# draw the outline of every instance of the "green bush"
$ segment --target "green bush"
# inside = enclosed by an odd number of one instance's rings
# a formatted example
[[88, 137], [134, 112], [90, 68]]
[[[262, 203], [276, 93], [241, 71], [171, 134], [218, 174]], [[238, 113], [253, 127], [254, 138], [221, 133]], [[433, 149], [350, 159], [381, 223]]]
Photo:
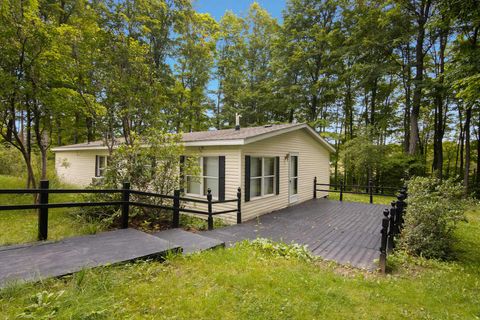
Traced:
[[246, 247], [250, 247], [256, 249], [257, 251], [270, 256], [279, 257], [283, 257], [289, 259], [298, 259], [306, 261], [313, 261], [314, 257], [307, 248], [306, 246], [294, 243], [288, 244], [281, 242], [276, 242], [269, 239], [262, 238], [258, 238], [254, 240], [245, 240], [239, 243], [238, 246]]
[[421, 177], [414, 177], [407, 183], [408, 189], [408, 197], [407, 201], [408, 205], [404, 216], [405, 222], [400, 241], [401, 248], [405, 249], [407, 253], [428, 258], [445, 259], [450, 255], [453, 242], [454, 242], [454, 231], [458, 221], [465, 220], [464, 213], [466, 200], [462, 200], [463, 190], [462, 186], [451, 179], [442, 181], [435, 178]]
[[0, 167], [0, 175], [18, 176], [26, 171], [24, 161], [19, 151], [13, 147], [7, 144], [0, 144], [0, 163], [2, 164]]
[[[145, 191], [168, 195], [172, 195], [174, 190], [180, 187], [180, 156], [185, 154], [185, 149], [181, 141], [181, 135], [173, 134], [152, 130], [144, 134], [141, 140], [138, 136], [131, 145], [121, 145], [115, 149], [109, 158], [104, 177], [91, 185], [92, 188], [109, 189], [115, 189], [122, 188], [123, 181], [129, 181], [132, 190]], [[171, 217], [171, 212], [163, 212], [157, 209], [144, 208], [133, 206], [130, 211], [131, 222], [139, 226], [145, 226], [155, 224], [167, 217]], [[99, 220], [109, 225], [115, 225], [120, 215], [120, 209], [113, 207], [92, 207], [82, 209], [79, 214], [90, 219]], [[156, 205], [171, 206], [171, 200], [169, 199], [131, 194], [130, 200], [134, 202], [145, 202]], [[120, 194], [94, 194], [86, 196], [86, 201], [96, 202], [115, 201], [120, 200]], [[197, 157], [188, 157], [183, 168], [185, 174], [198, 175]]]

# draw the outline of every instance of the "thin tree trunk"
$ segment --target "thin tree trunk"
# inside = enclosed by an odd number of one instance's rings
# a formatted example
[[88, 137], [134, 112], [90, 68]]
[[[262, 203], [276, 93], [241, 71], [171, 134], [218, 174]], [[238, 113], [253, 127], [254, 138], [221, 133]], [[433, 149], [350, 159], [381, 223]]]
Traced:
[[418, 12], [417, 25], [417, 39], [415, 49], [415, 63], [416, 73], [414, 79], [415, 83], [413, 95], [412, 108], [410, 116], [410, 131], [409, 154], [414, 155], [418, 154], [420, 149], [419, 130], [418, 124], [421, 104], [423, 82], [424, 62], [424, 48], [423, 50], [426, 29], [425, 26], [430, 13], [431, 0], [425, 0], [420, 3], [420, 12]]
[[465, 128], [464, 133], [465, 131], [465, 163], [464, 182], [465, 194], [469, 194], [469, 187], [470, 155], [470, 127], [472, 112], [472, 106], [468, 107], [466, 111]]

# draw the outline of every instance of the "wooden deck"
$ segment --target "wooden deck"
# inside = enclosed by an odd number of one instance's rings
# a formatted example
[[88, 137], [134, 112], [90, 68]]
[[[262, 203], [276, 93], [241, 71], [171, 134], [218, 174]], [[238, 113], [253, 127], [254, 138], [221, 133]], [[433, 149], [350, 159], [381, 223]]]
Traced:
[[170, 242], [134, 229], [123, 229], [91, 235], [68, 238], [57, 242], [42, 242], [34, 244], [0, 247], [0, 287], [4, 286], [10, 282], [23, 281], [34, 281], [50, 277], [70, 274], [84, 269], [138, 259], [157, 258], [164, 256], [167, 252], [182, 250], [179, 246]]
[[211, 231], [204, 232], [203, 235], [224, 241], [228, 246], [245, 239], [268, 238], [276, 241], [293, 242], [306, 245], [314, 255], [343, 264], [351, 265], [360, 268], [371, 270], [377, 269], [374, 260], [379, 258], [380, 236], [382, 213], [387, 206], [348, 202], [342, 202], [324, 199], [315, 199], [265, 215], [240, 225], [235, 225]]

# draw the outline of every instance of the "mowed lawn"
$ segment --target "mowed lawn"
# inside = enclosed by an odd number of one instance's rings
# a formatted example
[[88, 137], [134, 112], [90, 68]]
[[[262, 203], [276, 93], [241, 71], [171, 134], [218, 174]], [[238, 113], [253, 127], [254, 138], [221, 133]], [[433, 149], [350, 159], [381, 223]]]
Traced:
[[[13, 211], [0, 211], [0, 245], [14, 244], [37, 241], [38, 221], [37, 210], [17, 210]], [[72, 213], [75, 209], [69, 208], [49, 209], [49, 240], [56, 240], [70, 236], [94, 233], [101, 229], [98, 224], [92, 224], [76, 218]], [[23, 195], [15, 195], [11, 194], [5, 195], [0, 195], [0, 205], [29, 204], [34, 204], [33, 195], [29, 194]], [[0, 175], [0, 189], [25, 189], [25, 180], [22, 178]], [[50, 203], [61, 202], [73, 202], [78, 201], [78, 195], [64, 194], [53, 194], [49, 196]], [[66, 186], [56, 186], [55, 184], [50, 188], [60, 187], [64, 188]]]
[[469, 223], [461, 223], [457, 235], [459, 240], [455, 247], [456, 259], [447, 263], [407, 258], [399, 255], [390, 259], [393, 270], [390, 275], [384, 276], [341, 267], [321, 261], [312, 262], [294, 258], [286, 258], [244, 245], [228, 249], [220, 249], [187, 257], [177, 256], [171, 257], [164, 263], [152, 261], [105, 267], [81, 272], [61, 279], [52, 279], [36, 284], [13, 285], [0, 291], [0, 318], [12, 319], [17, 318], [100, 319], [479, 319], [480, 312], [480, 209], [468, 214]]

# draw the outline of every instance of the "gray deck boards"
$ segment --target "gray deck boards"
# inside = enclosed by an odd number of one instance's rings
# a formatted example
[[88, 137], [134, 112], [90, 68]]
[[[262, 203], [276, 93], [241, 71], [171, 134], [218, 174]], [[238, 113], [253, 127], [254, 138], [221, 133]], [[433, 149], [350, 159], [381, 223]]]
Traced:
[[204, 236], [200, 234], [191, 232], [185, 231], [181, 229], [170, 229], [154, 233], [153, 235], [168, 242], [173, 245], [181, 246], [184, 254], [189, 254], [219, 247], [224, 247], [225, 243], [220, 240]]
[[76, 272], [82, 269], [146, 258], [158, 258], [170, 251], [180, 251], [180, 247], [170, 242], [134, 229], [123, 229], [91, 235], [68, 238], [57, 242], [48, 242], [29, 245], [2, 247], [0, 251], [0, 287], [12, 281], [33, 281], [49, 277], [60, 276]]
[[330, 260], [368, 270], [373, 270], [377, 267], [374, 262], [379, 256], [381, 221], [383, 209], [387, 206], [381, 205], [335, 201], [324, 199], [315, 199], [277, 211], [239, 225], [235, 225], [201, 233], [206, 236], [224, 241], [229, 246], [244, 239], [267, 238], [277, 241], [292, 242], [307, 245], [314, 255]]

